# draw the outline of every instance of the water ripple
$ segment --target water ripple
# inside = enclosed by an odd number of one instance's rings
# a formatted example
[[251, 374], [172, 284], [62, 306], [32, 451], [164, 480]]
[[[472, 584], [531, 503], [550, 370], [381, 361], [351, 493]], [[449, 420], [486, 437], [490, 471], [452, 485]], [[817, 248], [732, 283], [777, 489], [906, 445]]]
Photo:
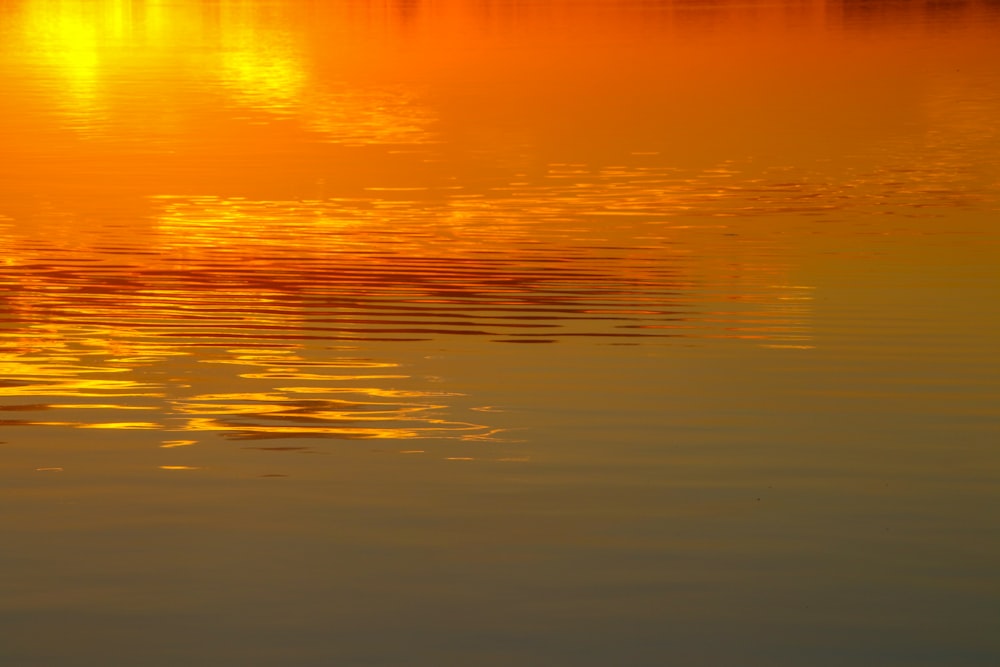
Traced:
[[[686, 243], [704, 230], [647, 219], [612, 225], [587, 223], [579, 208], [595, 213], [614, 205], [579, 196], [561, 197], [545, 190], [486, 200], [449, 196], [442, 200], [412, 200], [413, 192], [378, 193], [387, 199], [278, 202], [216, 197], [157, 196], [156, 228], [143, 232], [108, 225], [101, 234], [45, 236], [5, 220], [2, 312], [2, 394], [13, 401], [7, 408], [24, 417], [5, 420], [7, 424], [164, 431], [167, 443], [196, 441], [206, 433], [234, 441], [285, 439], [388, 439], [503, 440], [503, 430], [482, 422], [487, 415], [459, 407], [461, 392], [437, 392], [401, 363], [367, 349], [378, 342], [432, 341], [455, 336], [499, 343], [553, 344], [583, 339], [599, 344], [669, 344], [674, 340], [741, 339], [787, 345], [806, 344], [808, 300], [789, 302], [780, 257], [767, 239], [756, 239], [749, 254], [711, 226], [712, 242], [732, 267], [722, 283], [691, 263]], [[738, 268], [731, 263], [734, 249], [741, 255]]]

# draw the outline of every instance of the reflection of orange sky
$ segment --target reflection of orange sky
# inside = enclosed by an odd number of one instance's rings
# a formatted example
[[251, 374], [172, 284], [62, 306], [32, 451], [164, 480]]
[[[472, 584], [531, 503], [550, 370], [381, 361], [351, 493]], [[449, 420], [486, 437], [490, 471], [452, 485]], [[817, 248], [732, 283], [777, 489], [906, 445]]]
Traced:
[[[831, 178], [844, 178], [844, 168], [876, 169], [885, 158], [877, 149], [925, 132], [946, 132], [953, 121], [935, 101], [953, 95], [955, 79], [926, 73], [962, 71], [968, 89], [975, 89], [998, 55], [990, 24], [955, 38], [945, 30], [927, 40], [930, 5], [912, 4], [866, 23], [859, 5], [818, 2], [774, 5], [662, 3], [550, 2], [531, 4], [443, 2], [369, 3], [126, 2], [122, 0], [24, 0], [4, 19], [19, 55], [5, 58], [6, 74], [30, 80], [33, 90], [8, 94], [0, 121], [3, 143], [19, 176], [4, 186], [50, 199], [72, 196], [74, 208], [98, 209], [96, 198], [124, 192], [134, 196], [192, 194], [237, 195], [266, 200], [356, 195], [369, 186], [442, 188], [457, 180], [472, 185], [541, 174], [553, 163], [582, 163], [592, 170], [622, 165], [636, 152], [659, 153], [659, 164], [703, 170], [737, 159], [746, 168], [811, 166]], [[954, 120], [988, 129], [995, 100], [974, 116]], [[39, 140], [56, 148], [39, 152]]]
[[[996, 580], [997, 362], [1000, 181], [1000, 22], [967, 20], [952, 34], [940, 2], [915, 0], [0, 0], [0, 450], [4, 464], [4, 654], [37, 664], [331, 664], [685, 664], [673, 655], [807, 665], [840, 655], [910, 657], [996, 655], [983, 611]], [[994, 0], [975, 0], [955, 11], [975, 15]]]
[[[971, 201], [998, 182], [987, 156], [996, 152], [1000, 102], [989, 92], [998, 48], [990, 23], [954, 36], [945, 28], [930, 35], [933, 5], [909, 3], [872, 17], [856, 3], [805, 2], [796, 4], [551, 2], [530, 3], [405, 2], [159, 2], [22, 0], [4, 19], [19, 53], [4, 56], [2, 67], [18, 81], [0, 114], [0, 138], [11, 156], [0, 168], [0, 207], [16, 220], [14, 235], [101, 256], [113, 239], [134, 236], [118, 250], [139, 265], [156, 265], [158, 252], [185, 270], [219, 253], [248, 258], [277, 251], [379, 262], [376, 251], [391, 236], [401, 254], [445, 261], [473, 257], [484, 246], [507, 257], [531, 258], [538, 242], [588, 263], [601, 256], [603, 242], [637, 248], [608, 267], [616, 280], [645, 284], [644, 265], [683, 265], [685, 278], [731, 296], [753, 292], [772, 307], [788, 295], [766, 286], [797, 285], [796, 267], [760, 250], [782, 226], [809, 216], [908, 215]], [[38, 255], [10, 241], [9, 261], [26, 264]], [[912, 219], [909, 230], [933, 231], [933, 217]], [[748, 234], [749, 243], [719, 243], [723, 234]], [[963, 11], [977, 13], [984, 5], [970, 2]]]
[[[156, 131], [169, 135], [188, 130], [181, 115], [138, 116], [156, 110], [149, 102], [184, 107], [184, 98], [198, 82], [214, 78], [246, 108], [301, 117], [308, 128], [340, 140], [345, 135], [359, 142], [394, 142], [405, 138], [420, 141], [423, 127], [430, 119], [426, 112], [411, 108], [416, 100], [396, 86], [368, 91], [361, 85], [344, 88], [337, 77], [320, 82], [296, 21], [306, 20], [292, 6], [270, 5], [266, 8], [242, 2], [136, 3], [129, 0], [102, 0], [91, 2], [42, 0], [25, 2], [17, 33], [31, 60], [62, 79], [63, 84], [51, 90], [66, 110], [70, 126], [86, 135], [107, 137], [132, 129], [124, 124], [156, 120]], [[335, 41], [324, 47], [324, 59], [342, 55], [348, 45]], [[129, 75], [142, 66], [160, 74], [154, 82]], [[135, 92], [155, 99], [136, 99]]]

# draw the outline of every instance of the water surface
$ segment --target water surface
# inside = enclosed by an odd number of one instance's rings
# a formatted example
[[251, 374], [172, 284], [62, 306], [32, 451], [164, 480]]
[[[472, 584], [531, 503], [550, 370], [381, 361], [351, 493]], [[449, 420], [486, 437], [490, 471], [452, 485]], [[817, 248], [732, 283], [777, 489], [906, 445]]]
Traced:
[[0, 7], [0, 529], [0, 660], [17, 667], [145, 665], [994, 665], [1000, 661], [999, 557], [1000, 265], [1000, 17], [993, 2], [614, 2], [607, 0], [328, 2], [305, 0], [14, 0]]

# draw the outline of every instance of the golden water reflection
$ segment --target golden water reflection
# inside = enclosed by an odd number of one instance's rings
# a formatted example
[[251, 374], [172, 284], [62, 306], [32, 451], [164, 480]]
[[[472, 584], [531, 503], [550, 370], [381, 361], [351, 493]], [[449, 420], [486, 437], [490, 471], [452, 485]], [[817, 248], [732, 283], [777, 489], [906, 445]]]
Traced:
[[[454, 405], [463, 388], [434, 391], [392, 350], [369, 351], [368, 344], [470, 338], [491, 342], [552, 344], [577, 339], [644, 347], [728, 339], [791, 352], [815, 349], [814, 313], [830, 239], [845, 235], [918, 239], [950, 233], [939, 218], [954, 207], [995, 206], [997, 173], [983, 157], [996, 149], [1000, 101], [982, 59], [992, 43], [976, 30], [922, 62], [933, 74], [913, 74], [913, 52], [884, 46], [922, 38], [923, 19], [912, 13], [878, 44], [842, 28], [853, 4], [805, 3], [790, 15], [783, 4], [749, 14], [727, 5], [703, 12], [672, 2], [617, 9], [609, 3], [552, 3], [547, 12], [514, 16], [503, 2], [491, 20], [459, 3], [416, 5], [412, 16], [367, 3], [24, 2], [3, 19], [19, 50], [3, 62], [18, 82], [3, 127], [13, 154], [3, 205], [5, 394], [46, 406], [46, 418], [10, 422], [168, 432], [211, 431], [228, 438], [484, 438], [499, 431]], [[149, 420], [105, 418], [102, 412], [152, 409]], [[80, 398], [131, 398], [82, 410], [67, 407]], [[516, 34], [520, 47], [499, 59], [489, 49]], [[726, 106], [710, 102], [717, 85], [728, 92]], [[735, 61], [716, 45], [746, 49]], [[979, 222], [965, 221], [962, 233], [980, 233]], [[602, 62], [597, 54], [611, 51], [623, 63]], [[805, 49], [799, 62], [787, 60], [787, 49]]]
[[[412, 377], [399, 371], [398, 364], [355, 356], [350, 348], [310, 348], [292, 343], [278, 344], [256, 339], [262, 346], [253, 350], [230, 348], [209, 333], [185, 331], [185, 345], [175, 348], [157, 341], [177, 334], [174, 330], [159, 331], [154, 323], [125, 330], [106, 327], [81, 331], [81, 326], [71, 321], [46, 325], [40, 335], [60, 342], [59, 356], [39, 354], [38, 338], [26, 343], [31, 328], [4, 335], [5, 344], [15, 340], [22, 348], [30, 345], [36, 351], [8, 353], [0, 363], [3, 375], [0, 394], [13, 401], [1, 409], [18, 417], [1, 420], [6, 425], [138, 430], [157, 430], [171, 436], [170, 447], [192, 444], [182, 434], [195, 431], [216, 433], [231, 439], [307, 438], [366, 439], [459, 438], [484, 437], [488, 427], [448, 417], [447, 392], [392, 386], [412, 384]], [[128, 356], [109, 356], [108, 350], [85, 347], [94, 339], [117, 340], [113, 347], [128, 347]], [[144, 411], [156, 415], [157, 421], [109, 420], [111, 414]], [[264, 387], [261, 391], [202, 392], [205, 386]], [[122, 311], [90, 311], [86, 316], [114, 318]], [[258, 325], [252, 321], [239, 324], [250, 329]], [[230, 336], [221, 331], [218, 338], [224, 341]], [[43, 413], [44, 419], [23, 417]], [[144, 349], [148, 340], [154, 349]]]
[[993, 2], [589, 0], [10, 0], [0, 3], [0, 525], [0, 665], [148, 665], [658, 665], [995, 665], [997, 407], [1000, 172], [1000, 20]]

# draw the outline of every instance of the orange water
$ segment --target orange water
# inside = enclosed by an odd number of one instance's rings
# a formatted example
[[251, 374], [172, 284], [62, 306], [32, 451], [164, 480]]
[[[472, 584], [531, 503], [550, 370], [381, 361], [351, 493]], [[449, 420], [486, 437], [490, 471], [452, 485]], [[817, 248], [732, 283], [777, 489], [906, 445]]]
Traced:
[[993, 2], [681, 2], [627, 1], [11, 0], [0, 8], [0, 664], [14, 667], [411, 665], [456, 666], [996, 665], [1000, 660], [997, 632], [1000, 482], [1000, 288], [1000, 17]]

